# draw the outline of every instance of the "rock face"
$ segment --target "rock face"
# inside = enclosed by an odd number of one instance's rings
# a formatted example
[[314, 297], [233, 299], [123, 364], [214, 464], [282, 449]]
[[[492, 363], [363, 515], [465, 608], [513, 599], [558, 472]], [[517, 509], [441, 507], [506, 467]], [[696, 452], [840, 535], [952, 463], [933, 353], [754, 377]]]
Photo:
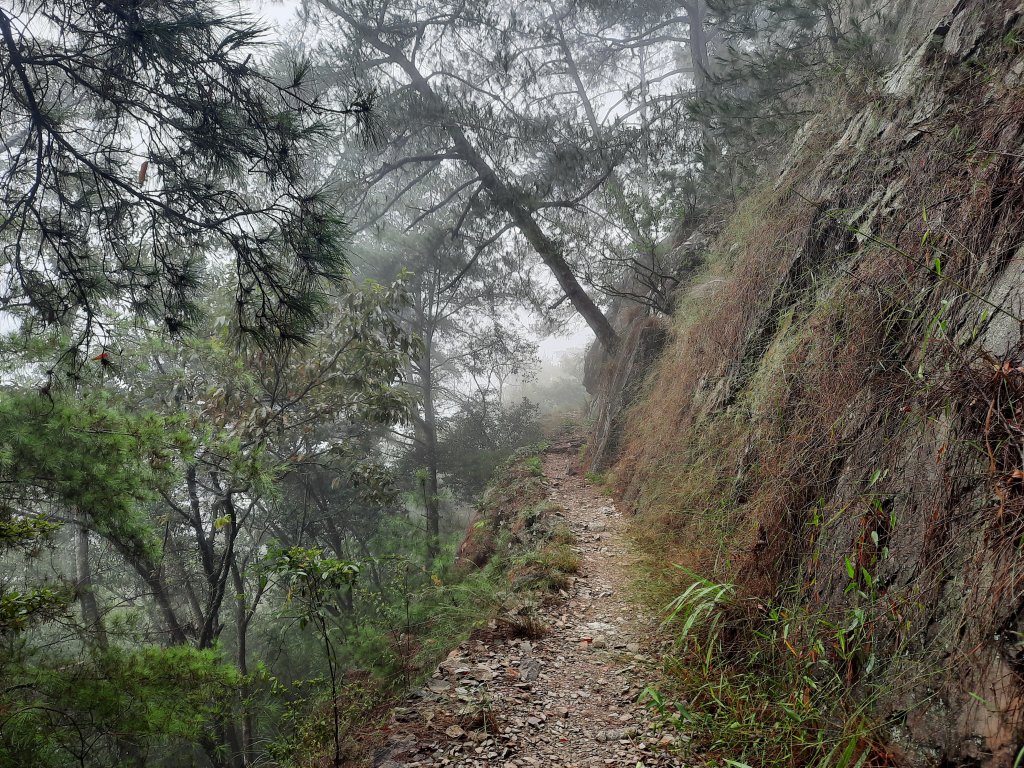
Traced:
[[[848, 665], [849, 694], [883, 723], [886, 747], [908, 765], [1010, 766], [1024, 737], [1024, 350], [1024, 6], [1017, 0], [956, 2], [874, 90], [847, 93], [804, 128], [777, 179], [744, 205], [706, 257], [719, 267], [696, 308], [691, 304], [657, 364], [649, 390], [627, 422], [617, 473], [626, 500], [653, 525], [673, 525], [672, 535], [688, 543], [689, 565], [758, 599], [777, 599], [810, 615], [859, 617], [864, 652]], [[728, 556], [701, 556], [698, 543], [717, 536]], [[629, 380], [630, 360], [610, 376], [616, 384]], [[610, 419], [598, 422], [598, 435], [614, 433]]]
[[622, 337], [620, 353], [610, 360], [598, 348], [592, 349], [591, 354], [598, 355], [602, 360], [593, 364], [601, 370], [593, 389], [597, 393], [591, 409], [595, 421], [588, 447], [588, 461], [591, 470], [601, 471], [616, 460], [622, 431], [624, 414], [641, 393], [643, 384], [654, 362], [663, 350], [667, 339], [667, 325], [661, 318], [643, 317], [633, 320]]

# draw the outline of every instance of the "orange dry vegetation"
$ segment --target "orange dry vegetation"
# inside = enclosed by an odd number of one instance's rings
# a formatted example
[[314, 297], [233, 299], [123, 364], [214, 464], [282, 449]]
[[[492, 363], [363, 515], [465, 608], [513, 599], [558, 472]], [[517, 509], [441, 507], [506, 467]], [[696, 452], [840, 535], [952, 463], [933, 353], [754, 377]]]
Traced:
[[[1005, 2], [957, 6], [987, 31], [965, 60], [935, 44], [926, 50], [928, 76], [904, 97], [878, 93], [818, 121], [801, 154], [775, 186], [762, 189], [736, 211], [709, 256], [714, 293], [681, 297], [669, 345], [649, 376], [647, 395], [629, 412], [614, 475], [618, 490], [633, 508], [651, 599], [665, 604], [698, 576], [737, 587], [720, 625], [726, 663], [759, 681], [774, 681], [785, 663], [809, 659], [837, 670], [844, 690], [835, 692], [836, 709], [869, 713], [879, 723], [892, 723], [951, 764], [1010, 765], [1024, 736], [1024, 654], [1018, 641], [1024, 634], [1024, 346], [1024, 78], [1007, 74], [1024, 68], [1024, 19]], [[871, 737], [871, 765], [889, 764], [889, 752]], [[692, 690], [718, 685], [724, 666], [715, 666]], [[802, 678], [779, 682], [783, 695], [800, 697]], [[988, 763], [971, 763], [974, 748], [992, 756]], [[856, 625], [856, 650], [844, 644]], [[761, 659], [754, 670], [743, 659]]]
[[[712, 578], [735, 580], [752, 594], [771, 594], [791, 577], [814, 540], [805, 527], [815, 508], [827, 518], [855, 506], [864, 488], [838, 488], [843, 473], [883, 436], [884, 453], [894, 460], [906, 446], [935, 439], [922, 408], [945, 370], [974, 365], [981, 347], [955, 338], [985, 332], [983, 296], [1019, 246], [1024, 224], [1024, 158], [1019, 154], [1023, 113], [980, 68], [947, 73], [947, 106], [920, 132], [901, 127], [914, 105], [892, 98], [870, 104], [864, 130], [877, 132], [865, 145], [850, 141], [820, 155], [854, 119], [853, 113], [833, 116], [834, 131], [821, 124], [780, 184], [755, 194], [736, 211], [713, 251], [712, 276], [724, 277], [710, 296], [683, 298], [668, 347], [649, 378], [649, 393], [629, 414], [615, 475], [620, 493], [643, 518], [638, 530], [657, 561], [672, 560]], [[891, 205], [879, 204], [891, 192]]]
[[[1024, 632], [1024, 263], [1024, 79], [1006, 76], [1024, 67], [1024, 20], [1005, 3], [957, 6], [984, 19], [986, 32], [968, 59], [957, 58], [938, 45], [928, 49], [930, 76], [903, 97], [878, 92], [818, 121], [789, 171], [737, 208], [709, 256], [709, 281], [679, 300], [670, 342], [648, 377], [646, 394], [629, 413], [613, 478], [633, 511], [651, 599], [665, 604], [697, 575], [735, 585], [735, 599], [725, 617], [725, 648], [760, 647], [760, 658], [820, 658], [841, 671], [851, 697], [873, 690], [872, 708], [882, 723], [891, 712], [915, 739], [959, 757], [959, 744], [984, 744], [995, 764], [1013, 764], [1013, 745], [1024, 738], [1024, 654], [1016, 644]], [[839, 651], [837, 633], [858, 615], [858, 652]], [[807, 616], [774, 647], [778, 608], [783, 614]], [[910, 704], [938, 697], [945, 709], [917, 718]], [[1018, 26], [1007, 34], [1004, 17]]]
[[673, 558], [709, 575], [731, 555], [719, 549], [719, 536], [700, 537], [708, 517], [719, 518], [719, 506], [730, 497], [731, 480], [744, 449], [745, 426], [740, 419], [713, 416], [734, 393], [729, 390], [731, 378], [743, 368], [744, 340], [754, 333], [762, 315], [771, 308], [772, 294], [765, 289], [778, 283], [796, 255], [802, 239], [799, 232], [809, 225], [813, 212], [792, 194], [774, 192], [753, 198], [734, 216], [733, 223], [719, 245], [733, 252], [736, 266], [726, 281], [720, 282], [712, 295], [700, 300], [695, 321], [678, 320], [665, 352], [652, 375], [649, 395], [634, 408], [628, 418], [622, 451], [614, 473], [625, 499], [642, 509], [647, 530], [678, 548]]

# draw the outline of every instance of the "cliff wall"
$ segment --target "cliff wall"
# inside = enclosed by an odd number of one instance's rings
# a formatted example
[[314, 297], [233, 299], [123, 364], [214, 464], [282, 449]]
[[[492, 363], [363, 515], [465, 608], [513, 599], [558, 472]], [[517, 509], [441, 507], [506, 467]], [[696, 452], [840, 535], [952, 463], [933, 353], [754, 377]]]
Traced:
[[879, 85], [838, 94], [800, 133], [779, 175], [741, 205], [708, 253], [699, 286], [682, 299], [643, 395], [622, 419], [614, 475], [621, 495], [635, 510], [641, 542], [662, 566], [665, 594], [682, 588], [691, 574], [736, 586], [726, 645], [738, 649], [764, 644], [764, 659], [809, 660], [811, 682], [827, 660], [843, 684], [843, 700], [873, 726], [863, 732], [870, 765], [1013, 766], [1024, 732], [1024, 314], [1024, 5], [1014, 1], [949, 3], [914, 18], [928, 30]]

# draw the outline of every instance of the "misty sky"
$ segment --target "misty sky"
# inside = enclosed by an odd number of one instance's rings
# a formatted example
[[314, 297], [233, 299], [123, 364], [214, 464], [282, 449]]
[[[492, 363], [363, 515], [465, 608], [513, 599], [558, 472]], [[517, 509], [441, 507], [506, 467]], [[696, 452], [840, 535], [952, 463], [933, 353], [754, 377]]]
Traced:
[[[564, 352], [580, 350], [593, 341], [594, 337], [592, 332], [582, 320], [574, 318], [561, 333], [544, 337], [539, 344], [539, 352], [543, 360], [556, 361]], [[249, 0], [249, 6], [256, 13], [279, 28], [283, 28], [295, 21], [301, 0]]]

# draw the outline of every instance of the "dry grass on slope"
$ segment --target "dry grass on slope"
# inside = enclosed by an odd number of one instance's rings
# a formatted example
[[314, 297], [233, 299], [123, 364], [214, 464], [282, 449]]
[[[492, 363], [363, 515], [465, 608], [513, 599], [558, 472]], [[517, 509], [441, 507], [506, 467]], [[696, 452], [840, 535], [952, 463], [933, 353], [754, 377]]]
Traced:
[[[693, 719], [707, 714], [711, 729], [726, 698], [736, 723], [790, 718], [774, 706], [779, 700], [802, 713], [789, 744], [751, 764], [808, 764], [833, 753], [813, 734], [830, 733], [867, 765], [896, 764], [918, 749], [983, 766], [1011, 764], [1024, 728], [1018, 640], [1024, 632], [1024, 464], [1024, 348], [1021, 344], [1024, 217], [1024, 77], [1024, 26], [1010, 3], [960, 4], [967, 28], [985, 30], [966, 53], [941, 42], [928, 50], [917, 89], [897, 96], [880, 89], [867, 104], [818, 121], [793, 170], [743, 204], [713, 250], [713, 277], [725, 277], [711, 296], [683, 298], [669, 346], [650, 377], [648, 395], [629, 415], [615, 482], [637, 514], [636, 535], [648, 558], [644, 578], [652, 600], [664, 602], [696, 583], [731, 585], [716, 637], [690, 640], [724, 665], [685, 681]], [[732, 690], [713, 690], [718, 709], [698, 706], [725, 668], [735, 671]], [[749, 738], [756, 726], [735, 726]]]

